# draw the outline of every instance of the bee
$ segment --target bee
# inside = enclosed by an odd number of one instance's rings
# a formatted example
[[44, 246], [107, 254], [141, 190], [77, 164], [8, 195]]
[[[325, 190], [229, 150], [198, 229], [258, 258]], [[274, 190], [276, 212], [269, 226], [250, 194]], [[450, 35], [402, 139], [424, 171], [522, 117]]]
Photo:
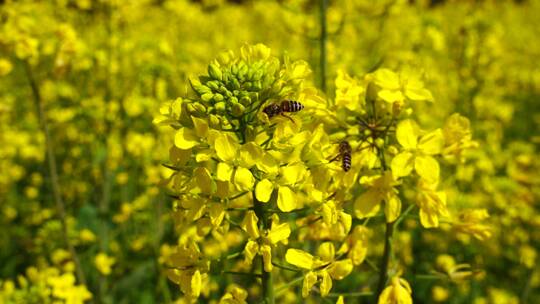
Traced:
[[344, 172], [346, 172], [350, 170], [352, 161], [352, 149], [348, 141], [341, 141], [339, 145], [339, 152], [337, 156], [331, 160], [329, 161], [331, 162], [341, 158], [342, 166], [341, 166]]
[[277, 115], [281, 115], [286, 117], [290, 119], [294, 122], [290, 117], [284, 114], [284, 113], [288, 113], [297, 112], [303, 109], [304, 107], [301, 103], [293, 100], [284, 100], [280, 103], [281, 104], [273, 103], [267, 106], [263, 109], [263, 112], [270, 118], [271, 118]]
[[339, 152], [342, 162], [342, 168], [345, 172], [349, 171], [351, 167], [352, 157], [352, 149], [350, 145], [347, 141], [342, 141], [339, 146]]

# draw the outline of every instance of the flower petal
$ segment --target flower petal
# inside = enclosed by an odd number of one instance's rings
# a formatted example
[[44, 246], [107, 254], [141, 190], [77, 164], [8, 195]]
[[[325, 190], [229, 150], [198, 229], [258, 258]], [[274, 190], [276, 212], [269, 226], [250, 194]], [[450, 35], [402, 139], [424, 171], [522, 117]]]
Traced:
[[419, 129], [418, 128], [417, 123], [410, 119], [402, 120], [397, 126], [396, 135], [398, 141], [404, 148], [409, 149], [416, 149]]
[[356, 200], [354, 204], [354, 209], [356, 217], [361, 219], [367, 217], [374, 216], [378, 211], [380, 207], [381, 197], [376, 191], [372, 190], [368, 190], [368, 191], [359, 196]]
[[174, 140], [174, 145], [180, 149], [185, 150], [191, 149], [199, 144], [199, 139], [192, 130], [185, 128], [181, 128], [176, 132]]
[[279, 209], [284, 212], [289, 212], [295, 209], [296, 207], [296, 200], [294, 192], [288, 187], [286, 186], [280, 186], [278, 189], [278, 195], [277, 204]]
[[423, 153], [431, 155], [439, 154], [443, 150], [444, 144], [444, 138], [443, 133], [441, 129], [437, 129], [421, 137], [418, 143], [418, 150]]
[[433, 157], [429, 156], [417, 156], [415, 159], [415, 171], [424, 179], [429, 183], [437, 183], [439, 179], [440, 169], [439, 164]]
[[390, 195], [389, 196], [385, 202], [385, 210], [386, 222], [389, 223], [393, 222], [398, 218], [401, 213], [401, 202], [398, 196], [394, 194]]
[[391, 169], [394, 179], [410, 175], [414, 167], [414, 157], [413, 153], [409, 152], [403, 152], [393, 157], [391, 164]]
[[270, 243], [275, 244], [281, 241], [288, 239], [289, 236], [291, 232], [290, 228], [288, 223], [284, 223], [277, 225], [273, 225], [269, 232], [267, 237]]
[[288, 249], [285, 255], [285, 259], [287, 263], [291, 264], [300, 268], [307, 269], [309, 270], [313, 268], [314, 258], [312, 255], [304, 251], [296, 249]]
[[232, 173], [233, 175], [234, 168], [229, 165], [229, 164], [223, 162], [219, 162], [217, 166], [216, 179], [220, 181], [231, 181]]
[[251, 171], [246, 168], [240, 167], [238, 167], [234, 175], [234, 183], [239, 191], [247, 191], [252, 189], [255, 182], [255, 179], [252, 174]]
[[214, 143], [214, 148], [218, 157], [223, 161], [230, 162], [236, 158], [238, 149], [238, 143], [229, 135], [225, 135], [223, 134], [217, 138]]
[[258, 201], [265, 203], [269, 201], [271, 197], [274, 187], [274, 185], [268, 179], [264, 179], [257, 183], [255, 190], [255, 194]]

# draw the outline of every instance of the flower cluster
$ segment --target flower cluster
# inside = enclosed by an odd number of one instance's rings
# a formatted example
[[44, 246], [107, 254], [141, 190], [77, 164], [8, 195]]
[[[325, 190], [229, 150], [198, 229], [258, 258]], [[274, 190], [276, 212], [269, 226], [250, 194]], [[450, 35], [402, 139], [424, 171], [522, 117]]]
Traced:
[[[164, 105], [154, 123], [173, 127], [175, 144], [170, 149], [170, 160], [165, 166], [172, 171], [167, 183], [175, 199], [174, 212], [177, 233], [181, 234], [179, 248], [168, 258], [168, 277], [179, 285], [190, 302], [201, 296], [202, 285], [212, 281], [212, 276], [232, 251], [240, 249], [231, 259], [244, 255], [229, 269], [219, 269], [222, 273], [260, 276], [262, 280], [262, 298], [271, 302], [275, 297], [272, 284], [286, 278], [284, 274], [279, 276], [283, 269], [302, 274], [302, 296], [307, 298], [314, 289], [322, 297], [329, 296], [334, 281], [343, 280], [365, 261], [368, 251], [368, 239], [380, 216], [384, 217], [386, 236], [376, 296], [380, 293], [379, 302], [410, 301], [411, 288], [405, 280], [396, 276], [383, 292], [391, 267], [391, 237], [399, 224], [414, 208], [418, 209], [420, 222], [424, 228], [439, 227], [440, 221], [451, 222], [446, 193], [438, 187], [441, 180], [440, 162], [463, 154], [474, 146], [468, 120], [457, 113], [450, 117], [443, 130], [423, 131], [414, 118], [414, 109], [417, 102], [432, 102], [434, 98], [417, 75], [408, 70], [397, 73], [387, 69], [381, 69], [357, 79], [341, 71], [336, 81], [336, 102], [331, 106], [315, 95], [304, 80], [310, 71], [304, 62], [280, 62], [263, 44], [242, 47], [239, 56], [229, 50], [208, 65], [208, 74], [191, 80], [192, 93]], [[243, 234], [241, 241], [204, 255], [207, 244], [239, 231]], [[456, 221], [456, 230], [485, 239], [490, 229], [480, 223], [469, 225]], [[252, 263], [260, 255], [260, 265]], [[373, 225], [367, 225], [371, 217], [375, 219]], [[286, 266], [280, 259], [295, 267]], [[310, 245], [297, 247], [303, 242]]]

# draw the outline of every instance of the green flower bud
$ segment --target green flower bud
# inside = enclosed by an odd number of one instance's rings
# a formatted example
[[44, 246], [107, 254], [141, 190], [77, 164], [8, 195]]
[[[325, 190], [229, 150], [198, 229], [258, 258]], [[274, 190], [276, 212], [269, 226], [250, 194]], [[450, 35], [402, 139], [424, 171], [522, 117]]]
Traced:
[[224, 100], [224, 99], [223, 95], [222, 95], [218, 93], [216, 93], [213, 98], [215, 102], [219, 102]]
[[241, 97], [239, 102], [243, 105], [246, 106], [251, 104], [251, 100], [248, 96], [245, 96]]
[[346, 137], [347, 136], [346, 132], [342, 131], [343, 132], [338, 132], [330, 134], [329, 137], [331, 141], [339, 141]]
[[239, 64], [239, 69], [238, 74], [237, 76], [239, 77], [246, 78], [246, 76], [248, 72], [248, 68], [243, 62]]
[[234, 103], [232, 106], [232, 112], [233, 116], [238, 117], [242, 116], [245, 110], [245, 108], [242, 104], [238, 103]]
[[215, 63], [211, 63], [208, 67], [208, 74], [214, 79], [222, 81], [222, 72], [220, 68]]
[[390, 145], [387, 149], [388, 153], [392, 155], [396, 155], [400, 152], [399, 151], [396, 146], [392, 145]]
[[351, 116], [347, 116], [346, 119], [346, 123], [352, 125], [353, 125], [357, 124], [357, 120], [356, 117]]
[[201, 98], [203, 101], [208, 102], [213, 99], [214, 95], [213, 93], [206, 93], [202, 95]]
[[203, 94], [211, 92], [211, 89], [208, 87], [204, 85], [200, 84], [201, 85], [194, 85], [192, 86], [195, 92], [199, 95], [203, 95]]
[[210, 81], [206, 82], [206, 85], [213, 91], [218, 91], [220, 86], [220, 82], [215, 80]]
[[253, 89], [257, 90], [261, 90], [262, 88], [262, 84], [260, 80], [258, 80], [254, 82], [253, 85]]
[[253, 76], [253, 80], [260, 80], [262, 78], [265, 71], [263, 69], [259, 69], [261, 70], [256, 71]]
[[218, 102], [214, 105], [216, 112], [221, 113], [223, 113], [226, 109], [226, 103], [222, 101], [223, 102]]
[[195, 112], [201, 114], [205, 114], [206, 112], [206, 107], [202, 104], [197, 102], [192, 104], [194, 109], [195, 109]]
[[209, 123], [210, 127], [215, 129], [219, 129], [221, 124], [218, 116], [214, 114], [210, 114], [209, 117]]
[[375, 141], [375, 145], [379, 148], [385, 147], [384, 146], [385, 142], [384, 139], [380, 138], [377, 138]]
[[253, 102], [255, 102], [259, 100], [259, 93], [257, 92], [250, 92], [249, 95], [250, 100]]
[[364, 135], [367, 136], [371, 136], [372, 133], [371, 130], [367, 129], [364, 130]]
[[254, 126], [250, 125], [248, 125], [245, 130], [246, 138], [249, 142], [250, 141], [256, 138], [257, 132]]
[[229, 94], [229, 90], [223, 85], [221, 85], [217, 90], [217, 92], [221, 93], [223, 95], [227, 95], [228, 92]]
[[231, 65], [231, 74], [237, 76], [239, 71], [239, 69], [237, 65], [233, 65], [232, 67]]
[[240, 89], [240, 85], [239, 81], [235, 78], [233, 78], [231, 82], [232, 88], [235, 89]]
[[367, 87], [366, 97], [365, 98], [367, 103], [376, 100], [378, 92], [377, 91], [376, 85], [372, 82], [370, 82]]
[[238, 98], [233, 96], [234, 97], [230, 97], [229, 100], [230, 103], [234, 104], [238, 103]]
[[194, 103], [189, 103], [185, 105], [186, 110], [191, 114], [194, 113], [198, 112], [197, 111], [194, 105]]

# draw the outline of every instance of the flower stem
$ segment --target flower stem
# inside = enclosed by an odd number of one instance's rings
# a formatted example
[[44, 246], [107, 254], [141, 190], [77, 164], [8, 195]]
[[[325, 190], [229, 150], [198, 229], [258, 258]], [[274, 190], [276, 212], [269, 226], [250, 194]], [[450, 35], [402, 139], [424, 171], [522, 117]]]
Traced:
[[54, 153], [55, 150], [46, 117], [43, 103], [38, 83], [34, 76], [30, 64], [26, 61], [24, 61], [25, 72], [29, 82], [40, 125], [45, 138], [46, 153], [48, 164], [48, 169], [50, 176], [53, 195], [56, 205], [57, 216], [58, 216], [61, 224], [62, 234], [65, 244], [69, 251], [75, 265], [77, 279], [81, 284], [86, 285], [86, 281], [82, 267], [74, 246], [71, 242], [68, 235], [67, 215], [64, 201], [62, 197], [58, 174], [58, 170]]
[[[272, 272], [266, 272], [264, 268], [264, 260], [261, 255], [260, 262], [261, 260], [261, 268], [262, 272], [261, 277], [262, 283], [262, 287], [263, 303], [270, 304], [274, 304], [275, 300], [273, 284], [273, 279]], [[261, 230], [265, 231], [270, 229], [269, 216], [268, 208], [267, 203], [263, 203], [257, 200], [256, 196], [253, 190], [252, 194], [254, 205], [254, 210], [258, 218], [261, 219]]]
[[[383, 255], [379, 269], [379, 277], [376, 291], [375, 296], [378, 297], [374, 300], [376, 301], [382, 292], [385, 286], [388, 279], [388, 270], [391, 254], [392, 256], [392, 241], [394, 229], [395, 221], [390, 223], [386, 223], [385, 232], [385, 239]], [[379, 158], [381, 163], [381, 167], [383, 172], [388, 170], [384, 153], [384, 149], [378, 149]]]
[[388, 279], [388, 269], [390, 258], [392, 251], [392, 241], [394, 226], [394, 222], [386, 224], [385, 239], [384, 250], [383, 255], [379, 269], [380, 269], [376, 295], [378, 299], [385, 286]]

